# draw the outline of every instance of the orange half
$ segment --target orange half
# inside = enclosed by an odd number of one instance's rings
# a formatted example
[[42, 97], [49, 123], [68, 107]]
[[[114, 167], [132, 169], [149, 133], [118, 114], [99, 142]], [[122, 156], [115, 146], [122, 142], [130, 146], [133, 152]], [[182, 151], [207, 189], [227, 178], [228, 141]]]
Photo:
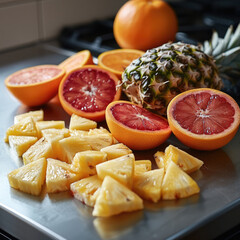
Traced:
[[28, 106], [36, 106], [41, 105], [46, 103], [50, 100], [57, 94], [59, 85], [61, 81], [65, 74], [65, 70], [60, 67], [56, 65], [41, 65], [23, 69], [16, 72], [7, 77], [5, 81], [5, 85], [10, 92], [22, 103]]
[[61, 63], [60, 62], [59, 66], [65, 69], [66, 73], [68, 73], [75, 68], [80, 67], [86, 65], [94, 64], [93, 63], [93, 59], [90, 51], [88, 50], [83, 50], [73, 55], [65, 60]]
[[121, 79], [121, 76], [126, 67], [134, 60], [142, 56], [144, 53], [143, 51], [132, 49], [115, 49], [117, 50], [113, 50], [107, 51], [99, 55], [98, 60], [98, 65], [107, 69], [116, 75], [117, 75], [118, 78]]

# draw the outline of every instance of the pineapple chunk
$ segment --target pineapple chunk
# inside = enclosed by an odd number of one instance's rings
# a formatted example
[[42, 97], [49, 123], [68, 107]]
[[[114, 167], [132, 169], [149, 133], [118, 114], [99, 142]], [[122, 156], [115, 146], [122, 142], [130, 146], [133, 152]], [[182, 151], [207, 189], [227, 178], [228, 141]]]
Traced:
[[112, 139], [112, 144], [114, 144], [118, 143], [118, 142], [106, 128], [100, 127], [101, 128], [90, 129], [88, 133], [90, 134], [88, 135], [95, 135], [104, 134], [108, 134]]
[[34, 144], [22, 155], [23, 161], [25, 165], [37, 160], [38, 159], [43, 157], [46, 158], [52, 157], [53, 155], [52, 147], [50, 142], [46, 139], [43, 137], [40, 139]]
[[151, 164], [152, 164], [150, 160], [138, 160], [134, 162], [135, 164], [134, 170], [134, 174], [137, 175], [151, 170], [152, 168]]
[[68, 129], [66, 128], [59, 129], [53, 128], [49, 128], [51, 129], [45, 129], [40, 132], [42, 132], [42, 136], [45, 137], [53, 137], [60, 134], [62, 135], [63, 133], [64, 137], [69, 137], [70, 135], [70, 133]]
[[167, 200], [183, 198], [188, 197], [199, 192], [200, 190], [196, 182], [186, 173], [177, 165], [172, 161], [170, 161], [166, 170], [162, 185], [162, 199]]
[[82, 176], [78, 173], [73, 172], [70, 165], [64, 162], [55, 159], [49, 158], [47, 160], [46, 183], [48, 193], [54, 193], [64, 191], [66, 191], [70, 189], [70, 184], [76, 181], [78, 181], [81, 177]]
[[134, 165], [135, 159], [133, 154], [129, 154], [103, 163], [98, 164], [96, 167], [97, 173], [99, 177], [99, 178], [103, 180], [106, 176], [110, 176], [118, 181], [123, 184], [130, 188], [132, 187], [134, 170]]
[[125, 155], [133, 153], [132, 152], [132, 150], [130, 149], [125, 145], [121, 143], [117, 143], [119, 144], [116, 144], [109, 146], [106, 147], [101, 149], [101, 151], [106, 153], [109, 161], [110, 160], [111, 160]]
[[37, 129], [34, 122], [32, 117], [28, 117], [13, 125], [7, 129], [4, 141], [7, 142], [9, 141], [9, 137], [10, 135], [21, 136], [32, 136], [36, 137], [38, 136]]
[[101, 163], [107, 161], [107, 154], [99, 151], [95, 151], [91, 150], [93, 151], [85, 151], [76, 153], [76, 154], [73, 159], [72, 164], [72, 168], [74, 171], [81, 172], [82, 176], [82, 177], [86, 177], [97, 174], [96, 173], [96, 165]]
[[72, 163], [72, 161], [76, 153], [83, 151], [92, 150], [91, 146], [85, 141], [82, 138], [78, 137], [71, 136], [67, 138], [65, 138], [59, 141], [59, 146], [58, 159], [68, 163]]
[[63, 121], [57, 121], [51, 120], [53, 121], [40, 121], [36, 122], [36, 125], [38, 132], [39, 137], [42, 137], [42, 130], [47, 129], [61, 129], [65, 128], [65, 122]]
[[125, 186], [109, 176], [106, 176], [103, 181], [98, 197], [97, 197], [93, 212], [93, 216], [103, 217], [107, 217], [115, 215], [124, 212], [129, 212], [137, 210], [143, 209], [143, 201], [140, 197]]
[[30, 147], [32, 145], [37, 142], [38, 138], [37, 137], [25, 136], [15, 136], [11, 135], [13, 136], [9, 136], [9, 143], [10, 147], [18, 156], [22, 156], [23, 153], [27, 151]]
[[155, 153], [154, 156], [155, 161], [159, 169], [160, 168], [164, 168], [164, 161], [165, 153], [160, 151], [159, 151]]
[[12, 171], [12, 172], [8, 174], [8, 178], [10, 185], [10, 186], [23, 192], [28, 193], [34, 195], [38, 195], [41, 193], [42, 187], [45, 181], [47, 163], [45, 158], [41, 158], [37, 160]]
[[79, 116], [75, 114], [72, 114], [70, 121], [69, 128], [71, 130], [75, 129], [77, 130], [81, 130], [88, 131], [89, 129], [93, 129], [97, 127], [97, 123], [96, 122]]
[[14, 124], [18, 123], [27, 118], [28, 117], [32, 117], [35, 122], [40, 121], [42, 121], [44, 117], [44, 113], [43, 110], [38, 110], [34, 111], [29, 111], [29, 112], [17, 115], [14, 118]]
[[108, 134], [101, 134], [97, 135], [93, 135], [83, 136], [80, 138], [90, 145], [93, 150], [99, 151], [103, 148], [111, 145], [113, 140], [112, 141], [112, 137]]
[[95, 175], [80, 180], [71, 184], [70, 187], [71, 192], [72, 192], [74, 197], [79, 200], [85, 204], [89, 206], [94, 207], [95, 203], [100, 191], [100, 189], [102, 182], [98, 177], [99, 176]]
[[70, 130], [70, 136], [78, 136], [79, 137], [88, 136], [88, 131], [78, 130], [73, 129], [75, 130]]
[[138, 195], [144, 199], [153, 201], [154, 202], [158, 202], [161, 197], [161, 187], [164, 174], [164, 170], [163, 168], [161, 169], [157, 169], [146, 172], [139, 174], [134, 177], [133, 187], [133, 191], [138, 194]]
[[203, 164], [204, 163], [200, 160], [181, 150], [176, 147], [169, 145], [165, 150], [164, 163], [165, 169], [165, 171], [168, 166], [169, 162], [172, 161], [176, 163], [181, 169], [187, 173], [191, 173], [199, 169]]

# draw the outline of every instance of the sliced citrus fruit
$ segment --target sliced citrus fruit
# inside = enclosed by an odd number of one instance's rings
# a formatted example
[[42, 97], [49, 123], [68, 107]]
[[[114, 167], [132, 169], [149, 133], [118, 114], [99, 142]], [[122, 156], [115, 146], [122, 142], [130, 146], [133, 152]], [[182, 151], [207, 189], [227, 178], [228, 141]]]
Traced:
[[23, 69], [16, 72], [7, 77], [5, 81], [5, 85], [10, 92], [22, 103], [28, 106], [36, 106], [41, 105], [47, 103], [51, 99], [57, 94], [60, 82], [65, 74], [65, 70], [64, 70], [56, 65], [40, 65], [32, 67]]
[[106, 110], [106, 121], [110, 131], [115, 138], [120, 142], [126, 145], [130, 148], [136, 150], [141, 150], [150, 149], [156, 147], [164, 142], [170, 136], [171, 132], [168, 122], [165, 118], [152, 113], [142, 107], [127, 101], [116, 101], [109, 104]]
[[83, 50], [71, 56], [59, 64], [60, 67], [65, 69], [66, 73], [68, 73], [75, 68], [80, 67], [84, 65], [94, 64], [93, 63], [93, 59], [90, 51], [88, 50]]
[[206, 88], [202, 88], [200, 89], [195, 89], [184, 92], [176, 96], [170, 103], [167, 110], [168, 121], [173, 132], [180, 141], [191, 148], [202, 150], [213, 150], [224, 146], [232, 139], [237, 132], [240, 121], [240, 113], [239, 106], [232, 97], [220, 91]]
[[143, 51], [132, 49], [115, 49], [117, 50], [112, 50], [104, 52], [98, 56], [98, 62], [99, 66], [101, 66], [107, 69], [116, 75], [120, 79], [123, 72], [128, 65], [134, 60], [142, 56], [144, 53]]
[[121, 89], [117, 88], [118, 80], [116, 76], [110, 72], [98, 66], [91, 65], [87, 65], [73, 70], [68, 74], [64, 77], [59, 87], [59, 98], [63, 108], [69, 115], [75, 114], [82, 117], [97, 121], [101, 121], [105, 119], [105, 110], [108, 104], [111, 102], [119, 99], [121, 94]]

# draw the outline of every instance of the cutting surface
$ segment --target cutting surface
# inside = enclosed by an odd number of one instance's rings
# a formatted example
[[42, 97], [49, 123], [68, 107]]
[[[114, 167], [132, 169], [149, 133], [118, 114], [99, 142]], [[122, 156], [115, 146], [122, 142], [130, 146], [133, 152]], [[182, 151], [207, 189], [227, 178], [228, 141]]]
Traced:
[[[198, 183], [201, 190], [200, 194], [188, 198], [175, 201], [161, 201], [155, 204], [148, 202], [144, 203], [144, 210], [104, 219], [92, 217], [92, 209], [73, 198], [69, 192], [47, 195], [44, 189], [40, 197], [31, 196], [10, 188], [7, 178], [7, 173], [21, 166], [23, 161], [11, 153], [8, 145], [3, 140], [7, 128], [12, 125], [14, 116], [37, 108], [28, 108], [19, 104], [7, 91], [4, 86], [4, 80], [9, 74], [26, 67], [43, 64], [57, 64], [67, 58], [68, 53], [64, 51], [59, 52], [44, 45], [40, 45], [4, 53], [0, 57], [0, 106], [0, 187], [1, 191], [0, 198], [0, 227], [5, 227], [7, 231], [21, 239], [30, 239], [34, 235], [35, 239], [39, 239], [43, 236], [47, 239], [69, 239], [135, 239], [141, 240], [150, 239], [172, 239], [184, 237], [200, 228], [205, 227], [216, 219], [223, 216], [234, 209], [239, 212], [240, 206], [240, 135], [239, 131], [233, 140], [223, 148], [215, 151], [208, 152], [194, 151], [184, 146], [173, 136], [163, 145], [150, 151], [143, 151], [135, 152], [136, 159], [151, 159], [154, 166], [153, 155], [158, 150], [162, 151], [170, 144], [177, 146], [204, 161], [203, 168], [191, 175]], [[70, 118], [62, 109], [58, 102], [53, 100], [48, 104], [41, 107], [44, 111], [45, 120], [65, 120], [67, 126]], [[217, 233], [212, 233], [207, 229], [209, 239]], [[233, 223], [239, 222], [233, 214]], [[218, 233], [226, 229], [218, 227]], [[6, 224], [3, 219], [8, 220]], [[11, 227], [13, 223], [17, 225]]]

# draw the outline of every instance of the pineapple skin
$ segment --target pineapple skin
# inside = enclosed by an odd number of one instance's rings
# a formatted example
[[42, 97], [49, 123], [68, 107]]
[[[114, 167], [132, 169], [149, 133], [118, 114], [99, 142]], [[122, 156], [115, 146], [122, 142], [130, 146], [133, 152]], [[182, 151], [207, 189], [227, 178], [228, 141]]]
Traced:
[[122, 89], [129, 99], [129, 100], [142, 106], [158, 114], [166, 115], [167, 106], [173, 97], [180, 93], [193, 88], [211, 88], [220, 89], [222, 86], [222, 82], [218, 74], [218, 70], [212, 57], [209, 56], [202, 51], [199, 47], [193, 45], [177, 42], [179, 43], [167, 43], [159, 47], [148, 50], [145, 54], [131, 63], [125, 70], [122, 75]]

